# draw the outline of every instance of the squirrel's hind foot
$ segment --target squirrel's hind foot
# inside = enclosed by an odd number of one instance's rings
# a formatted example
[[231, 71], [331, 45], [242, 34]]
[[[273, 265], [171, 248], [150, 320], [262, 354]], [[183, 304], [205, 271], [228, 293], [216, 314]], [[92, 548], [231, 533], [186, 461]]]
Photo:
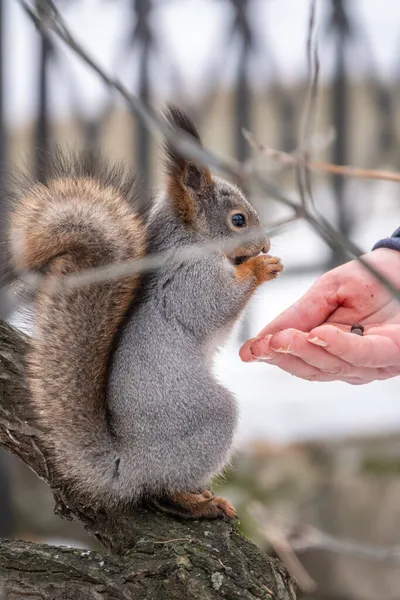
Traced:
[[221, 497], [214, 496], [210, 491], [206, 490], [205, 492], [198, 494], [186, 492], [173, 494], [156, 499], [152, 499], [151, 503], [156, 509], [166, 513], [185, 518], [202, 519], [234, 518], [237, 512], [230, 502]]

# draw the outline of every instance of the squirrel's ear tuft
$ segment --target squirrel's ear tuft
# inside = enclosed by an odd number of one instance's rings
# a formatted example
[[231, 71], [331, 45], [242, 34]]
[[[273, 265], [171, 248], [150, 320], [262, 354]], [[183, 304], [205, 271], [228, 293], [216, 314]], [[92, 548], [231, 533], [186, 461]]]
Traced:
[[[189, 222], [194, 220], [198, 213], [200, 196], [204, 195], [212, 184], [212, 177], [208, 167], [202, 165], [194, 161], [187, 159], [177, 151], [172, 143], [167, 142], [164, 147], [166, 160], [167, 188], [169, 196], [177, 212], [184, 220]], [[180, 130], [191, 136], [201, 145], [200, 136], [193, 122], [189, 116], [177, 107], [169, 104], [164, 113], [164, 114], [171, 126], [178, 131]]]
[[169, 123], [174, 127], [182, 130], [194, 137], [200, 144], [201, 142], [200, 136], [194, 123], [187, 113], [183, 112], [180, 108], [172, 104], [168, 104], [164, 111], [164, 114]]

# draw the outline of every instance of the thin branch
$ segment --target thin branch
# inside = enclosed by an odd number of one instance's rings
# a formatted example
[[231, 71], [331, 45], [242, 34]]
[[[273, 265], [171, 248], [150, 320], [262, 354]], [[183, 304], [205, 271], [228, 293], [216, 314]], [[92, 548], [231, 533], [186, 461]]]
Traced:
[[298, 553], [302, 553], [313, 550], [324, 550], [338, 554], [359, 557], [387, 563], [400, 564], [400, 545], [388, 546], [378, 546], [334, 536], [309, 525], [298, 527], [287, 536], [293, 550]]
[[304, 218], [332, 248], [343, 251], [352, 258], [358, 258], [369, 272], [377, 278], [396, 298], [400, 300], [400, 290], [396, 289], [390, 282], [366, 262], [360, 259], [361, 249], [339, 233], [320, 215], [317, 220], [307, 209], [290, 198], [279, 186], [255, 173], [249, 174], [245, 167], [233, 159], [223, 158], [202, 147], [194, 141], [192, 137], [182, 132], [177, 132], [165, 121], [156, 115], [154, 111], [146, 106], [113, 77], [105, 72], [74, 38], [66, 26], [60, 14], [51, 0], [40, 0], [41, 11], [34, 10], [26, 0], [17, 0], [43, 35], [48, 35], [52, 32], [72, 50], [108, 85], [119, 93], [127, 102], [130, 109], [145, 125], [151, 132], [163, 135], [181, 153], [190, 159], [197, 160], [243, 181], [249, 181], [253, 183], [265, 194], [272, 197], [293, 210], [294, 216], [299, 219]]
[[339, 175], [350, 178], [374, 180], [382, 180], [400, 183], [400, 173], [373, 169], [366, 169], [357, 167], [340, 165], [317, 161], [308, 161], [308, 167], [312, 170], [326, 173]]
[[[291, 153], [274, 149], [268, 147], [255, 137], [253, 133], [243, 128], [242, 132], [251, 147], [260, 155], [264, 155], [273, 162], [267, 165], [268, 170], [276, 171], [280, 170], [284, 167], [295, 167], [297, 163], [301, 160], [299, 148]], [[323, 151], [330, 147], [335, 140], [336, 135], [333, 127], [329, 127], [324, 133], [318, 132], [309, 137], [304, 143], [308, 153], [312, 152]], [[315, 164], [315, 162], [308, 160], [308, 166]], [[252, 165], [245, 167], [250, 171]], [[254, 158], [247, 162], [248, 164], [254, 161]]]
[[[183, 246], [178, 249], [173, 249], [150, 254], [142, 258], [116, 263], [111, 263], [107, 266], [88, 269], [75, 274], [58, 277], [47, 276], [31, 271], [19, 273], [19, 283], [26, 301], [29, 301], [45, 281], [48, 291], [73, 290], [87, 285], [112, 281], [136, 274], [141, 274], [159, 269], [166, 266], [177, 265], [196, 261], [216, 252], [223, 252], [228, 253], [236, 248], [238, 244], [238, 237], [224, 237], [216, 240]], [[3, 289], [4, 309], [0, 307], [0, 318], [6, 310], [5, 316], [8, 316], [10, 307], [15, 300], [15, 288], [13, 284]], [[273, 223], [265, 231], [266, 237], [275, 234], [287, 225], [296, 221], [296, 217], [290, 216]], [[254, 231], [240, 236], [240, 242], [250, 242], [259, 238], [259, 233]]]
[[[377, 169], [373, 169], [344, 165], [339, 165], [322, 161], [318, 161], [307, 159], [307, 167], [312, 171], [338, 175], [349, 178], [372, 180], [379, 180], [400, 183], [400, 173]], [[255, 139], [254, 135], [250, 132], [244, 131], [246, 138], [253, 147], [279, 165], [295, 167], [302, 159], [297, 152], [289, 153], [267, 147]], [[331, 143], [332, 139], [330, 132], [326, 138], [326, 145], [321, 142], [320, 147], [322, 148]]]
[[308, 199], [312, 211], [316, 212], [316, 206], [313, 198], [311, 180], [307, 164], [309, 157], [310, 149], [307, 142], [312, 136], [316, 115], [316, 109], [318, 90], [319, 65], [317, 41], [315, 37], [316, 9], [316, 0], [311, 0], [307, 42], [308, 87], [307, 88], [303, 121], [297, 153], [297, 155], [303, 159], [298, 161], [295, 168], [297, 185], [302, 204], [306, 208]]
[[[98, 64], [75, 39], [66, 26], [60, 14], [50, 0], [41, 0], [40, 5], [50, 4], [45, 19], [32, 8], [26, 0], [18, 0], [22, 7], [42, 34], [48, 37], [52, 31], [60, 39], [109, 86], [116, 90], [126, 101], [132, 113], [155, 135], [161, 135], [174, 146], [176, 150], [188, 158], [208, 165], [230, 176], [244, 181], [248, 180], [248, 174], [241, 164], [233, 159], [220, 156], [197, 143], [190, 135], [183, 131], [178, 132], [165, 120], [159, 117], [153, 109], [144, 105], [139, 98], [130, 93], [122, 83], [104, 71]], [[297, 204], [288, 196], [274, 182], [255, 177], [253, 182], [261, 185], [264, 192], [290, 207], [296, 210]]]
[[295, 554], [292, 546], [282, 528], [272, 521], [267, 510], [258, 502], [253, 502], [249, 508], [248, 511], [251, 516], [257, 523], [259, 530], [265, 539], [270, 545], [280, 559], [285, 565], [288, 571], [297, 581], [300, 588], [305, 592], [311, 593], [315, 591], [317, 587], [316, 583], [307, 572]]
[[379, 562], [400, 565], [400, 544], [389, 546], [374, 545], [332, 535], [308, 524], [295, 526], [290, 526], [277, 516], [273, 514], [258, 502], [253, 502], [248, 509], [250, 515], [256, 521], [261, 533], [270, 544], [293, 576], [297, 578], [301, 587], [306, 591], [311, 579], [295, 555], [317, 550], [322, 550], [341, 555], [373, 560]]

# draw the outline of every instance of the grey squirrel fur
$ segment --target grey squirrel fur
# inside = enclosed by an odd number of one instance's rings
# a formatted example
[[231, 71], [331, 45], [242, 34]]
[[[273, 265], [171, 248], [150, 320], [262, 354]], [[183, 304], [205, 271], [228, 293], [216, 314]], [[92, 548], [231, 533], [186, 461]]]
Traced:
[[[234, 509], [225, 499], [215, 497], [207, 490], [213, 477], [221, 472], [230, 459], [238, 415], [235, 397], [216, 380], [212, 370], [215, 351], [223, 343], [256, 287], [282, 271], [280, 260], [268, 255], [269, 245], [256, 212], [236, 185], [211, 175], [207, 168], [181, 157], [170, 144], [166, 146], [167, 187], [149, 207], [143, 208], [133, 178], [126, 176], [121, 168], [104, 166], [100, 160], [90, 161], [57, 155], [47, 181], [25, 187], [16, 203], [10, 220], [9, 241], [15, 269], [30, 269], [55, 277], [197, 243], [237, 234], [239, 247], [227, 254], [218, 250], [193, 262], [165, 266], [145, 276], [133, 276], [71, 290], [49, 291], [45, 277], [35, 303], [35, 329], [28, 358], [28, 373], [37, 424], [52, 457], [51, 470], [70, 494], [98, 506], [137, 504], [145, 499], [159, 508], [188, 517], [233, 517]], [[189, 117], [173, 106], [166, 112], [169, 123], [201, 141]], [[245, 214], [245, 227], [232, 226], [232, 213]], [[240, 243], [241, 232], [255, 231], [256, 241]]]

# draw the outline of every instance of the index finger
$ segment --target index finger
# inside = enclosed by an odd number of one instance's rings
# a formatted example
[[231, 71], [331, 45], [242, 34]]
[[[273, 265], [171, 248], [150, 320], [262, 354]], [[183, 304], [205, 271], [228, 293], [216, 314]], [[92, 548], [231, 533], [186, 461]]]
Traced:
[[327, 352], [340, 358], [350, 364], [359, 367], [377, 368], [396, 367], [400, 367], [400, 325], [394, 325], [391, 329], [390, 335], [384, 335], [373, 333], [367, 333], [363, 336], [359, 336], [342, 330], [331, 325], [323, 325], [312, 330], [308, 337], [308, 341], [324, 348]]
[[261, 338], [267, 335], [273, 334], [285, 329], [296, 329], [305, 332], [307, 332], [325, 322], [330, 315], [337, 309], [340, 304], [338, 296], [338, 285], [335, 277], [332, 273], [327, 277], [322, 277], [314, 283], [310, 289], [294, 304], [282, 313], [261, 331], [257, 337]]

